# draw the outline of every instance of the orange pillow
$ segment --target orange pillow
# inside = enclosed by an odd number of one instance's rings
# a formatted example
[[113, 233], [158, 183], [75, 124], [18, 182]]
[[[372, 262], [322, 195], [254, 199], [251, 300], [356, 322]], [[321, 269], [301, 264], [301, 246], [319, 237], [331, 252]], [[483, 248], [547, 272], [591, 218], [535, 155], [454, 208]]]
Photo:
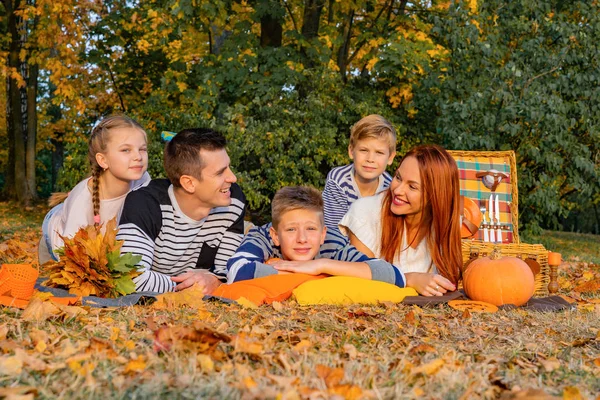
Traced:
[[290, 297], [294, 289], [305, 282], [326, 277], [325, 275], [317, 275], [317, 276], [298, 273], [291, 273], [289, 274], [279, 274], [253, 279], [243, 281], [239, 281], [229, 285], [225, 284], [220, 285], [213, 293], [213, 295], [234, 300], [244, 297], [256, 305], [266, 304], [270, 304], [275, 301], [283, 301]]

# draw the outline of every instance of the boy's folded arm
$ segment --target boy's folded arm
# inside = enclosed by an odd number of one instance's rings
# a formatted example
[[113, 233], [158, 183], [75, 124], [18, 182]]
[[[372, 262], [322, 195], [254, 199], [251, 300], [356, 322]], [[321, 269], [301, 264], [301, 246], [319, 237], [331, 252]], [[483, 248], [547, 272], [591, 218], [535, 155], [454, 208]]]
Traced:
[[363, 261], [370, 267], [371, 274], [371, 279], [374, 280], [390, 283], [402, 288], [406, 286], [406, 278], [403, 272], [399, 268], [392, 264], [384, 260], [380, 259], [371, 259]]
[[331, 259], [342, 261], [348, 261], [359, 264], [364, 264], [370, 271], [368, 279], [381, 281], [393, 284], [400, 287], [406, 287], [406, 278], [400, 269], [392, 264], [384, 260], [371, 257], [362, 253], [355, 247], [349, 244], [341, 248], [340, 248], [332, 255]]
[[228, 263], [227, 282], [229, 284], [240, 281], [258, 278], [276, 274], [279, 272], [272, 266], [256, 260], [252, 261], [242, 258], [238, 258], [234, 260], [235, 255], [230, 261], [233, 262]]
[[246, 280], [275, 274], [278, 272], [271, 266], [264, 263], [269, 259], [276, 256], [273, 244], [269, 234], [269, 225], [252, 228], [244, 238], [241, 244], [233, 256], [227, 261], [227, 282], [230, 284], [237, 281]]

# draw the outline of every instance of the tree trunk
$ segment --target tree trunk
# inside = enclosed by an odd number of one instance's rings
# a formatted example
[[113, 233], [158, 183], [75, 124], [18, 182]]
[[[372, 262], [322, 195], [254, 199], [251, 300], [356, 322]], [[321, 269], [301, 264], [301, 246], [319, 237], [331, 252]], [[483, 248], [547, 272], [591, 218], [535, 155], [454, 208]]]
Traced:
[[[304, 0], [304, 6], [303, 21], [301, 30], [301, 34], [305, 37], [306, 41], [310, 43], [312, 39], [318, 37], [321, 13], [322, 13], [326, 0]], [[300, 49], [304, 59], [304, 64], [307, 69], [312, 69], [315, 67], [315, 63], [309, 55], [305, 45]], [[300, 83], [298, 86], [298, 91], [300, 99], [305, 99], [309, 92], [309, 87], [310, 83], [305, 81]]]
[[[7, 167], [10, 170], [8, 174], [10, 186], [7, 184], [6, 191], [7, 197], [13, 199], [24, 200], [25, 186], [25, 154], [23, 124], [22, 115], [22, 91], [18, 85], [18, 81], [9, 75], [7, 79], [7, 128], [9, 139], [9, 163]], [[12, 71], [21, 72], [21, 63], [19, 59], [19, 54], [22, 47], [21, 37], [19, 33], [20, 18], [15, 14], [15, 10], [19, 7], [19, 1], [6, 0], [4, 2], [7, 18], [7, 25], [9, 36], [8, 68]]]
[[260, 44], [261, 47], [281, 47], [282, 43], [283, 29], [284, 18], [286, 11], [280, 0], [260, 0], [256, 3], [260, 3], [259, 9], [268, 11], [262, 11], [259, 16], [261, 25]]
[[261, 27], [260, 46], [264, 48], [267, 47], [281, 47], [282, 43], [282, 36], [283, 30], [281, 20], [277, 18], [270, 14], [261, 16]]
[[37, 132], [37, 96], [38, 86], [39, 66], [36, 64], [30, 64], [27, 91], [27, 132], [26, 155], [26, 183], [29, 200], [37, 200], [36, 170], [36, 154]]
[[325, 0], [305, 0], [304, 5], [305, 3], [303, 18], [303, 23], [301, 33], [308, 41], [318, 36], [320, 21], [321, 14], [325, 4]]
[[342, 36], [343, 42], [338, 51], [337, 63], [339, 70], [341, 76], [344, 83], [346, 83], [347, 79], [346, 71], [348, 62], [348, 58], [351, 35], [354, 13], [354, 9], [350, 11], [350, 12], [344, 22]]
[[[22, 204], [28, 205], [33, 198], [36, 189], [35, 178], [35, 134], [36, 130], [34, 125], [30, 133], [28, 129], [28, 121], [36, 122], [35, 96], [37, 95], [37, 82], [38, 70], [36, 66], [34, 73], [35, 84], [30, 89], [28, 62], [20, 59], [20, 53], [25, 47], [28, 31], [21, 18], [14, 13], [20, 6], [20, 0], [3, 0], [7, 17], [7, 27], [9, 38], [8, 67], [10, 71], [19, 73], [26, 83], [19, 88], [19, 81], [11, 76], [7, 77], [7, 128], [9, 140], [9, 159], [6, 190], [7, 197], [18, 200]], [[33, 133], [33, 149], [30, 155], [28, 147], [28, 137]], [[32, 171], [28, 173], [28, 158], [31, 158]], [[31, 92], [33, 99], [33, 108], [30, 107], [29, 93]]]

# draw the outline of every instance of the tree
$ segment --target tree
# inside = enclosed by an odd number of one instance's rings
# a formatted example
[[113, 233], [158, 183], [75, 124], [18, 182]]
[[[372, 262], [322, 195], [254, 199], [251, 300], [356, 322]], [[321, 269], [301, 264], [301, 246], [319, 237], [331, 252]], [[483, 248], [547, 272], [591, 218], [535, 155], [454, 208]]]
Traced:
[[450, 52], [444, 62], [433, 65], [413, 101], [416, 107], [434, 109], [438, 117], [431, 120], [430, 129], [439, 134], [440, 139], [447, 147], [459, 149], [515, 150], [517, 154], [521, 220], [532, 230], [544, 227], [556, 229], [560, 217], [581, 206], [574, 201], [574, 192], [587, 199], [600, 193], [600, 164], [598, 158], [600, 147], [600, 88], [599, 84], [600, 55], [600, 12], [598, 2], [575, 2], [520, 0], [511, 2], [488, 0], [475, 7], [467, 8], [467, 3], [459, 2], [452, 6], [448, 17], [434, 17], [433, 38]]

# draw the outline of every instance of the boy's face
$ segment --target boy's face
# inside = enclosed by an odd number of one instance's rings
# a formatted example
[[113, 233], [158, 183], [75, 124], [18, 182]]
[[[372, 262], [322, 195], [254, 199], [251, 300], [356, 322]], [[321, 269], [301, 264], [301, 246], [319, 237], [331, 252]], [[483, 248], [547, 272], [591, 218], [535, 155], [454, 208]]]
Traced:
[[349, 156], [354, 161], [355, 167], [355, 173], [360, 180], [368, 182], [378, 179], [381, 174], [385, 171], [386, 166], [391, 165], [395, 156], [395, 152], [390, 153], [390, 148], [388, 140], [381, 138], [367, 138], [356, 142], [355, 146], [349, 146]]
[[280, 219], [277, 229], [270, 227], [270, 233], [275, 245], [279, 246], [283, 256], [286, 260], [295, 261], [306, 261], [314, 259], [319, 252], [321, 246], [324, 242], [326, 234], [326, 229], [321, 221], [321, 212], [305, 209], [297, 209], [283, 213]]

